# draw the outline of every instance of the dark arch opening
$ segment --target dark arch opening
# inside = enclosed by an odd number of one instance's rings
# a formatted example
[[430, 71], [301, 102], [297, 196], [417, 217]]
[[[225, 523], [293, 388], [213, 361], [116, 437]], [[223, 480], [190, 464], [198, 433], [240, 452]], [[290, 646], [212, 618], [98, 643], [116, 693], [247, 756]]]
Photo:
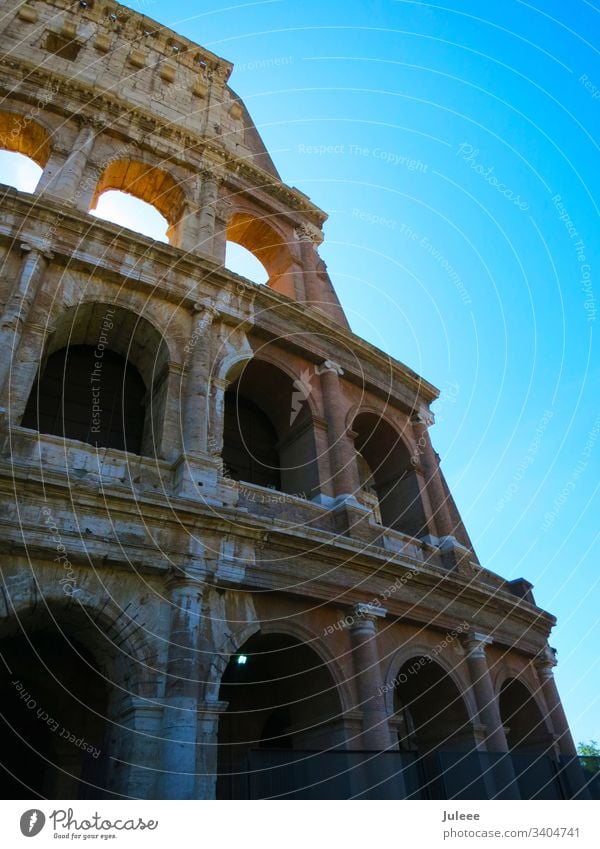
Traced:
[[399, 671], [396, 679], [398, 683], [395, 692], [395, 707], [399, 724], [399, 743], [401, 749], [418, 752], [423, 754], [442, 749], [449, 751], [470, 751], [474, 745], [472, 726], [466, 706], [456, 684], [440, 665], [427, 656], [420, 656], [405, 662]]
[[54, 628], [42, 628], [27, 636], [19, 635], [8, 636], [0, 642], [0, 650], [4, 662], [0, 666], [0, 720], [3, 742], [0, 760], [0, 792], [3, 799], [41, 798], [58, 799], [94, 799], [108, 796], [107, 714], [109, 699], [109, 688], [93, 658], [70, 634], [60, 632]]
[[137, 369], [121, 355], [109, 350], [98, 351], [93, 345], [73, 345], [55, 352], [48, 357], [42, 373], [34, 383], [22, 421], [22, 426], [35, 429], [41, 432], [78, 440], [100, 447], [114, 448], [140, 454], [141, 450], [145, 414], [144, 405], [146, 387]]
[[277, 434], [269, 418], [254, 402], [239, 396], [235, 391], [228, 391], [225, 396], [224, 448], [223, 458], [227, 473], [233, 479], [281, 490], [280, 462]]
[[523, 683], [513, 678], [507, 680], [503, 685], [500, 692], [499, 701], [501, 718], [505, 727], [508, 745], [512, 752], [535, 752], [539, 753], [551, 750], [552, 740], [543, 716], [534, 697]]
[[[276, 766], [289, 764], [293, 752], [321, 751], [344, 745], [341, 703], [334, 680], [325, 663], [309, 646], [287, 635], [258, 633], [252, 636], [230, 661], [222, 677], [219, 699], [228, 703], [227, 711], [221, 716], [219, 731], [219, 778], [217, 790], [218, 798], [254, 798], [277, 794], [276, 784], [284, 775]], [[269, 765], [275, 767], [274, 772], [269, 771]]]
[[311, 499], [319, 490], [319, 483], [313, 422], [307, 397], [310, 387], [298, 388], [299, 381], [294, 381], [279, 368], [266, 361], [254, 359], [248, 363], [226, 393], [222, 457], [226, 472], [234, 479]]
[[373, 497], [377, 498], [380, 522], [385, 526], [417, 538], [427, 535], [429, 531], [416, 471], [411, 462], [410, 454], [399, 433], [387, 422], [373, 413], [361, 413], [355, 419], [351, 429], [356, 433], [355, 446], [360, 458], [359, 469], [361, 476], [361, 491], [357, 496], [368, 506], [373, 506]]
[[[79, 422], [76, 436], [69, 430], [66, 434], [63, 418], [70, 422], [70, 418], [60, 410], [58, 420], [62, 429], [59, 433], [94, 444], [109, 444], [146, 456], [160, 456], [167, 398], [169, 369], [169, 349], [162, 336], [151, 322], [129, 309], [100, 302], [87, 302], [67, 309], [56, 319], [56, 328], [48, 340], [21, 425], [38, 429], [38, 412], [43, 412], [37, 395], [45, 392], [44, 384], [46, 375], [53, 376], [54, 386], [49, 388], [48, 408], [62, 404], [63, 396], [73, 401], [73, 406], [81, 408], [75, 415], [85, 415], [86, 422]], [[81, 384], [81, 392], [75, 399], [71, 378], [71, 369], [75, 370], [77, 379], [81, 382], [85, 376], [88, 385]], [[100, 418], [89, 421], [98, 403], [102, 410]], [[121, 428], [112, 426], [119, 421], [118, 404], [121, 404]], [[53, 358], [56, 353], [64, 357], [64, 368], [60, 369], [60, 357]], [[102, 355], [91, 357], [89, 349]], [[81, 433], [90, 429], [89, 439]], [[92, 431], [91, 426], [105, 432]]]

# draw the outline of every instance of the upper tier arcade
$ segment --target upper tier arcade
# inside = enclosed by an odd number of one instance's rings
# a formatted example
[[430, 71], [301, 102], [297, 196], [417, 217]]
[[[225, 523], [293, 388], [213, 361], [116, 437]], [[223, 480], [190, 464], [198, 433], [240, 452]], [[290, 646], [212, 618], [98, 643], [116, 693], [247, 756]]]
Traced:
[[151, 204], [167, 219], [169, 243], [185, 251], [224, 263], [226, 241], [233, 241], [250, 250], [265, 267], [271, 288], [288, 297], [321, 310], [341, 325], [349, 327], [317, 249], [323, 239], [322, 226], [327, 216], [300, 191], [283, 184], [244, 104], [227, 84], [233, 65], [141, 14], [112, 2], [67, 2], [63, 0], [6, 2], [0, 25], [3, 48], [0, 70], [4, 95], [0, 109], [1, 148], [23, 152], [44, 169], [35, 193], [87, 212], [94, 208], [103, 191], [122, 190]]

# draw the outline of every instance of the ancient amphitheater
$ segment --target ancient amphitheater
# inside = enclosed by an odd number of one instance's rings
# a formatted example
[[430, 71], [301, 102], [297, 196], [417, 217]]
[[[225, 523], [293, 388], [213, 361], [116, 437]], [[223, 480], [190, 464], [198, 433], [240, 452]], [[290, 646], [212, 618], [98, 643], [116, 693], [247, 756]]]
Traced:
[[[547, 641], [555, 619], [537, 606], [527, 580], [506, 581], [480, 564], [447, 486], [429, 436], [436, 387], [352, 333], [318, 250], [326, 216], [301, 190], [284, 185], [243, 102], [228, 86], [231, 64], [151, 20], [110, 0], [29, 0], [2, 4], [0, 148], [25, 154], [43, 169], [33, 194], [2, 186], [0, 304], [2, 575], [0, 622], [3, 790], [5, 798], [423, 798], [566, 798], [581, 790], [582, 775], [551, 670], [556, 661]], [[151, 204], [169, 223], [168, 245], [91, 216], [100, 195], [117, 189]], [[227, 241], [251, 250], [269, 273], [268, 285], [257, 285], [224, 267]]]

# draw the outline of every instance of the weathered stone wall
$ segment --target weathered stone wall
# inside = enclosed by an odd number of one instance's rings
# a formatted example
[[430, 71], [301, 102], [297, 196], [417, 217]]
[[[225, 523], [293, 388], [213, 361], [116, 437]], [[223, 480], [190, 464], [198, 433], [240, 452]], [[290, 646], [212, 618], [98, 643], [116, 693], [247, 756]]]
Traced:
[[[199, 798], [214, 796], [221, 681], [230, 660], [254, 634], [285, 634], [310, 647], [332, 675], [342, 708], [334, 727], [352, 749], [398, 746], [393, 683], [404, 662], [428, 654], [453, 681], [466, 706], [471, 735], [479, 746], [496, 751], [502, 736], [498, 714], [482, 703], [481, 678], [496, 696], [509, 676], [523, 680], [547, 713], [536, 670], [554, 620], [530, 602], [511, 594], [508, 583], [480, 566], [462, 527], [427, 434], [436, 388], [351, 333], [316, 252], [325, 215], [301, 193], [281, 184], [244, 107], [226, 86], [231, 65], [124, 7], [95, 2], [75, 12], [71, 3], [31, 1], [4, 17], [5, 55], [0, 63], [0, 83], [3, 93], [0, 146], [32, 155], [45, 171], [34, 195], [6, 190], [0, 224], [1, 376], [0, 488], [3, 594], [0, 602], [2, 637], [58, 621], [80, 637], [112, 686], [106, 740], [112, 793], [143, 797]], [[21, 419], [40, 366], [53, 350], [101, 337], [103, 308], [113, 311], [107, 346], [130, 357], [143, 377], [151, 404], [152, 439], [145, 437], [140, 456], [22, 428]], [[315, 448], [318, 483], [315, 493], [282, 493], [228, 479], [221, 460], [224, 394], [253, 358], [276, 365], [294, 388]], [[419, 539], [381, 525], [360, 496], [352, 424], [362, 411], [386, 418], [411, 459], [427, 523]], [[171, 223], [171, 245], [161, 245], [87, 215], [99, 189], [123, 188], [157, 205]], [[271, 272], [271, 287], [258, 287], [222, 267], [226, 234], [255, 251]], [[316, 731], [302, 739], [324, 746], [326, 733]], [[306, 435], [295, 441], [292, 456], [306, 451]]]

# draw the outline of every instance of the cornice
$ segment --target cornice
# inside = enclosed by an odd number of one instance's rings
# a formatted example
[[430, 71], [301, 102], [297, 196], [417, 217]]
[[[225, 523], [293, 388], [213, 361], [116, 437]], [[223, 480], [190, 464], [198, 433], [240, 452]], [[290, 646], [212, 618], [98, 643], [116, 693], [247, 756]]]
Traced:
[[[172, 496], [166, 498], [159, 493], [131, 492], [118, 486], [102, 485], [97, 492], [86, 486], [77, 486], [77, 507], [94, 515], [109, 498], [112, 521], [130, 522], [133, 501], [136, 513], [143, 512], [146, 527], [155, 522], [165, 531], [175, 534], [186, 528], [193, 534], [222, 534], [235, 537], [255, 546], [258, 554], [255, 567], [238, 588], [250, 590], [260, 588], [282, 591], [289, 586], [289, 574], [285, 569], [286, 557], [280, 557], [284, 552], [306, 564], [313, 555], [319, 565], [319, 574], [299, 583], [304, 589], [293, 592], [296, 596], [315, 597], [341, 607], [363, 600], [365, 595], [377, 596], [377, 583], [385, 585], [395, 580], [405, 569], [413, 572], [409, 586], [419, 597], [431, 599], [427, 617], [431, 620], [431, 610], [453, 611], [456, 604], [477, 611], [478, 618], [490, 617], [499, 623], [498, 632], [513, 630], [548, 634], [557, 620], [546, 611], [526, 603], [506, 591], [468, 580], [454, 572], [396, 554], [375, 546], [365, 546], [364, 542], [318, 529], [298, 529], [272, 517], [266, 522], [263, 518], [228, 507], [214, 508], [196, 501]], [[28, 466], [15, 466], [0, 468], [0, 497], [14, 497], [17, 481], [21, 498], [28, 497], [72, 505], [72, 481], [64, 474], [46, 470], [43, 475]], [[125, 557], [117, 541], [112, 546], [112, 554], [101, 540], [91, 537], [83, 553], [100, 550], [107, 554], [106, 562], [127, 570], [130, 558], [136, 564], [154, 550], [145, 544], [135, 544], [136, 558]], [[391, 598], [385, 600], [391, 617], [401, 621], [406, 620], [406, 612], [415, 606], [412, 601]], [[13, 553], [29, 548], [37, 531], [33, 529], [25, 535], [19, 527], [14, 538], [5, 541]], [[265, 566], [259, 555], [264, 550], [277, 551], [278, 557]], [[184, 551], [169, 551], [176, 560], [187, 557]], [[162, 571], [162, 566], [156, 563], [146, 563], [151, 571]], [[79, 534], [74, 534], [73, 554], [78, 550]], [[343, 571], [351, 578], [350, 584], [344, 584]], [[336, 577], [331, 580], [323, 576], [329, 571]], [[504, 642], [498, 634], [494, 641], [500, 645]], [[337, 593], [332, 596], [332, 582]], [[365, 576], [358, 581], [357, 573]], [[280, 563], [279, 571], [273, 566]]]
[[[14, 75], [21, 76], [20, 83], [31, 84], [38, 91], [51, 81], [55, 93], [74, 97], [86, 105], [78, 111], [72, 113], [60, 108], [61, 98], [56, 96], [45, 108], [59, 114], [98, 123], [99, 106], [102, 114], [112, 115], [117, 119], [125, 116], [138, 124], [143, 138], [149, 134], [157, 134], [172, 141], [179, 149], [192, 149], [210, 156], [234, 177], [242, 177], [255, 188], [269, 195], [295, 211], [313, 217], [321, 227], [327, 219], [327, 214], [309, 200], [304, 193], [283, 183], [248, 159], [237, 157], [218, 142], [218, 138], [196, 133], [173, 122], [167, 122], [159, 116], [106, 90], [101, 91], [80, 80], [65, 78], [52, 69], [37, 66], [13, 55], [0, 57], [0, 68], [6, 68]], [[27, 97], [27, 92], [15, 88], [10, 93], [12, 98], [18, 95]], [[113, 123], [109, 128], [115, 133], [123, 132]], [[29, 99], [38, 99], [33, 91]], [[147, 142], [143, 145], [153, 150]]]
[[[12, 203], [25, 218], [30, 229], [44, 215], [52, 221], [60, 211], [62, 230], [85, 232], [88, 245], [92, 236], [108, 245], [114, 245], [116, 239], [131, 254], [147, 267], [148, 259], [153, 256], [158, 267], [156, 274], [132, 268], [129, 273], [109, 265], [110, 251], [87, 251], [84, 246], [74, 250], [61, 247], [61, 242], [73, 244], [70, 240], [56, 238], [52, 245], [55, 261], [71, 268], [81, 268], [97, 276], [100, 272], [130, 287], [136, 287], [163, 300], [191, 310], [200, 297], [209, 298], [228, 286], [243, 285], [254, 301], [255, 314], [263, 316], [255, 323], [253, 332], [268, 336], [279, 333], [267, 317], [273, 312], [278, 321], [292, 322], [308, 336], [313, 333], [316, 339], [328, 339], [341, 350], [338, 357], [344, 370], [344, 379], [371, 390], [391, 404], [410, 412], [413, 406], [398, 394], [398, 384], [407, 388], [418, 398], [430, 403], [439, 397], [439, 390], [412, 370], [318, 311], [278, 293], [268, 287], [255, 284], [226, 269], [209, 257], [187, 253], [176, 247], [154, 242], [149, 239], [41, 196], [24, 194], [13, 190], [6, 194], [4, 201], [5, 222]], [[385, 380], [365, 376], [366, 370], [356, 371], [353, 360], [343, 357], [348, 348], [354, 351], [358, 360], [370, 364], [380, 374], [390, 378]], [[0, 238], [10, 245], [28, 239], [28, 227], [20, 228], [15, 234], [0, 222]], [[319, 365], [333, 353], [320, 348], [304, 346], [301, 351]], [[173, 272], [197, 283], [201, 291], [188, 287], [187, 292], [168, 280]]]

